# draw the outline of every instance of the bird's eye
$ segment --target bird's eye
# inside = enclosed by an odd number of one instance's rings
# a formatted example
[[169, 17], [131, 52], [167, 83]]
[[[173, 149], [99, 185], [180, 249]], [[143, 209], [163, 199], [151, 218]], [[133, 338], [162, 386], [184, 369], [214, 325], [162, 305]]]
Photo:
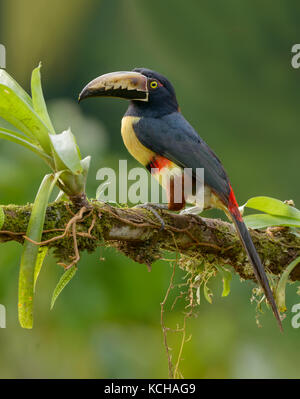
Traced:
[[157, 81], [152, 81], [150, 82], [150, 86], [152, 89], [156, 89], [158, 86], [158, 85]]

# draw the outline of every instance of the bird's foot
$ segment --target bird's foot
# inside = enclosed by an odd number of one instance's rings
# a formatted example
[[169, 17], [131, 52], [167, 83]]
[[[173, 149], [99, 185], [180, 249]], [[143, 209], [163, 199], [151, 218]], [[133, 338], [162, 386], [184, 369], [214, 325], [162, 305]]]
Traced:
[[134, 207], [137, 208], [141, 208], [149, 210], [158, 220], [161, 224], [160, 230], [164, 230], [165, 226], [165, 223], [163, 219], [159, 214], [157, 211], [158, 210], [166, 210], [168, 209], [168, 205], [164, 204], [156, 204], [150, 203], [147, 203], [143, 204], [139, 204]]
[[192, 206], [194, 207], [191, 207], [184, 209], [180, 212], [180, 215], [186, 215], [188, 214], [197, 215], [203, 211], [203, 208], [201, 208], [197, 206]]

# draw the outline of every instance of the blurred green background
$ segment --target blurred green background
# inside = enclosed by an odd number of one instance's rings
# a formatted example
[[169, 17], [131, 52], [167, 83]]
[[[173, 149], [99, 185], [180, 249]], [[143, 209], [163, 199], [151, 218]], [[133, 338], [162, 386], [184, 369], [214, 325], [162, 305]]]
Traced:
[[[138, 166], [124, 148], [120, 136], [120, 120], [127, 106], [125, 101], [111, 99], [88, 101], [79, 106], [75, 103], [79, 92], [90, 79], [107, 72], [143, 66], [165, 73], [175, 85], [182, 112], [220, 157], [224, 163], [241, 204], [254, 195], [267, 195], [284, 200], [292, 198], [300, 207], [299, 164], [299, 136], [300, 71], [291, 68], [291, 46], [300, 42], [300, 6], [298, 1], [256, 0], [201, 1], [75, 0], [62, 2], [58, 0], [1, 0], [0, 5], [0, 42], [7, 48], [7, 71], [28, 90], [31, 71], [41, 59], [44, 91], [55, 126], [62, 130], [71, 125], [84, 155], [93, 155], [88, 184], [88, 195], [94, 198], [97, 186], [96, 171], [103, 166], [118, 168], [118, 159], [128, 159], [131, 166]], [[77, 275], [58, 300], [53, 311], [49, 310], [51, 294], [62, 271], [49, 256], [39, 278], [35, 306], [35, 325], [32, 331], [21, 330], [17, 320], [18, 265], [21, 246], [11, 243], [0, 247], [0, 302], [7, 308], [7, 329], [0, 329], [0, 378], [144, 378], [169, 376], [160, 325], [160, 304], [168, 287], [171, 271], [169, 264], [161, 261], [154, 264], [150, 274], [144, 265], [134, 263], [112, 249], [101, 249], [94, 255], [83, 255]], [[210, 284], [214, 292], [213, 306], [202, 300], [197, 317], [188, 321], [187, 334], [192, 334], [192, 340], [185, 345], [180, 369], [185, 377], [206, 378], [298, 378], [300, 374], [300, 331], [291, 327], [291, 306], [300, 301], [296, 293], [297, 284], [288, 286], [287, 301], [288, 313], [284, 322], [285, 334], [280, 334], [270, 311], [261, 316], [262, 328], [257, 328], [255, 322], [255, 306], [249, 303], [253, 284], [234, 278], [230, 297], [221, 298], [222, 288], [220, 278]], [[13, 144], [0, 141], [0, 202], [21, 204], [32, 202], [46, 168], [37, 157]], [[183, 309], [180, 305], [165, 315], [167, 326], [174, 328], [183, 321]], [[169, 333], [174, 359], [179, 349], [180, 336]], [[178, 270], [175, 279], [180, 283], [183, 275]]]

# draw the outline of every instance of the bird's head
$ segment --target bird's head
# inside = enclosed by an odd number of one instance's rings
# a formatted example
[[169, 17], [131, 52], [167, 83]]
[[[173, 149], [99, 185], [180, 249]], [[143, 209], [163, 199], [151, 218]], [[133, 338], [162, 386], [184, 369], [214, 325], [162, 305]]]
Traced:
[[136, 107], [146, 111], [150, 110], [154, 112], [159, 110], [159, 113], [169, 113], [178, 111], [178, 105], [174, 88], [167, 78], [160, 74], [149, 69], [143, 68], [136, 68], [132, 71], [128, 71], [114, 72], [102, 75], [88, 83], [79, 95], [79, 101], [89, 97], [115, 97], [130, 100]]

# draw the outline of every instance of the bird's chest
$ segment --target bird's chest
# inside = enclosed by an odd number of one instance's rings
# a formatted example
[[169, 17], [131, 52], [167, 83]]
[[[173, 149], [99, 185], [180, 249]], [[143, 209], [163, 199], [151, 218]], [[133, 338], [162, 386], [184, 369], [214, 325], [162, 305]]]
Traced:
[[157, 154], [143, 145], [138, 139], [135, 133], [133, 125], [138, 122], [140, 118], [131, 116], [126, 116], [122, 118], [121, 130], [121, 134], [125, 145], [127, 149], [132, 156], [149, 170], [153, 177], [154, 177], [159, 181], [162, 186], [165, 186], [164, 180], [172, 174], [181, 174], [182, 169], [166, 158]]
[[143, 165], [147, 166], [155, 156], [154, 152], [144, 146], [138, 139], [136, 135], [134, 130], [133, 125], [139, 121], [139, 117], [130, 116], [126, 116], [122, 118], [121, 127], [121, 133], [123, 141], [127, 149], [132, 156], [139, 162]]

